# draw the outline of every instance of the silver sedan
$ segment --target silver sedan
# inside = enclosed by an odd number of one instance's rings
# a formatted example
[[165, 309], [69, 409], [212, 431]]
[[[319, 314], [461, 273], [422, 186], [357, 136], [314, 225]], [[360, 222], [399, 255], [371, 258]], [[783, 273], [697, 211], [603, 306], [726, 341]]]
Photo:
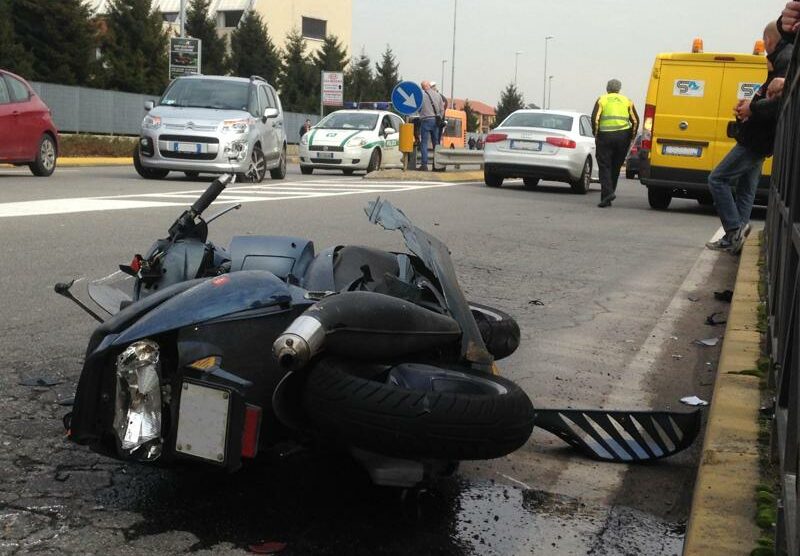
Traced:
[[510, 115], [486, 137], [484, 151], [484, 174], [486, 186], [499, 188], [505, 178], [522, 178], [526, 187], [532, 188], [537, 186], [540, 180], [560, 181], [569, 183], [574, 192], [583, 194], [588, 191], [592, 180], [597, 178], [597, 165], [595, 153], [595, 143], [589, 116], [577, 112], [542, 110], [518, 110]]

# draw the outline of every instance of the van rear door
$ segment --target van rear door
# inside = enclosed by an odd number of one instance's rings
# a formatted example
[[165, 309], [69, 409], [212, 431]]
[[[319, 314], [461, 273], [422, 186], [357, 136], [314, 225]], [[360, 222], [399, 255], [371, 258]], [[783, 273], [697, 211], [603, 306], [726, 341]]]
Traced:
[[[716, 133], [717, 139], [717, 147], [713, 153], [714, 167], [724, 158], [734, 145], [734, 139], [727, 137], [727, 129], [728, 123], [734, 120], [733, 109], [738, 101], [751, 99], [760, 86], [765, 80], [767, 75], [766, 62], [763, 57], [759, 57], [757, 62], [743, 62], [738, 60], [736, 56], [730, 56], [731, 60], [726, 62], [724, 66], [724, 74], [718, 114], [718, 121]], [[748, 60], [755, 57], [747, 55]]]
[[717, 136], [719, 104], [724, 74], [724, 63], [675, 59], [662, 59], [660, 71], [651, 156], [651, 166], [671, 169], [709, 172], [713, 167]]

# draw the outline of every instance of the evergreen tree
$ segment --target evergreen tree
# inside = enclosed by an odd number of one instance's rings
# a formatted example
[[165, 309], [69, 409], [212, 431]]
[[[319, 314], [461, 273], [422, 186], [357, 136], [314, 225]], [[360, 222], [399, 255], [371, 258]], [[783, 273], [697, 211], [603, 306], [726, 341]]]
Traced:
[[363, 50], [358, 59], [353, 59], [348, 69], [345, 74], [345, 99], [357, 102], [375, 100], [374, 93], [375, 86], [373, 73], [371, 67], [371, 60]]
[[[315, 106], [315, 111], [320, 104], [321, 86], [321, 71], [341, 72], [345, 71], [348, 59], [346, 50], [341, 44], [338, 38], [333, 35], [328, 35], [313, 57], [313, 62], [316, 68], [313, 74], [310, 89], [312, 93], [310, 102]], [[323, 107], [326, 113], [336, 107]], [[345, 94], [347, 94], [347, 87], [345, 83]]]
[[323, 43], [313, 57], [314, 63], [319, 71], [344, 71], [347, 65], [347, 51], [341, 44], [338, 38], [332, 34], [325, 37]]
[[148, 94], [161, 94], [168, 81], [168, 32], [164, 30], [162, 15], [157, 11], [152, 11], [152, 0], [108, 0], [107, 30], [101, 40], [103, 74], [102, 85], [107, 88], [129, 92]]
[[225, 39], [218, 36], [216, 29], [216, 22], [209, 17], [208, 11], [210, 0], [191, 0], [187, 9], [186, 20], [186, 32], [188, 36], [201, 40], [201, 73], [209, 75], [223, 75], [227, 73], [225, 62], [226, 46]]
[[95, 34], [90, 19], [90, 12], [81, 0], [62, 0], [55, 2], [48, 0], [11, 0], [10, 7], [14, 33], [18, 41], [29, 54], [33, 71], [25, 76], [30, 79], [70, 85], [84, 85], [89, 81], [91, 73], [91, 63], [95, 48]]
[[467, 132], [474, 132], [478, 131], [479, 123], [479, 119], [475, 112], [467, 99], [464, 104], [463, 109], [466, 115], [466, 122]]
[[319, 77], [315, 78], [317, 71], [305, 54], [305, 41], [301, 33], [295, 29], [287, 36], [286, 49], [282, 56], [281, 72], [279, 79], [281, 102], [286, 110], [300, 113], [314, 112], [318, 111], [319, 90], [315, 96], [314, 90], [319, 88]]
[[33, 59], [31, 55], [18, 40], [14, 31], [14, 22], [11, 16], [11, 0], [0, 0], [0, 67], [27, 78], [32, 78], [33, 74]]
[[514, 84], [510, 83], [501, 94], [500, 100], [496, 108], [496, 114], [495, 125], [499, 125], [508, 115], [517, 110], [524, 108], [525, 105], [522, 94], [519, 92]]
[[396, 62], [396, 58], [388, 44], [384, 52], [380, 63], [376, 63], [375, 74], [375, 92], [378, 100], [390, 100], [393, 88], [402, 80], [398, 73], [399, 66]]
[[271, 83], [275, 83], [281, 64], [280, 56], [268, 33], [267, 26], [257, 12], [251, 10], [242, 19], [237, 29], [233, 31], [230, 37], [230, 54], [228, 60], [228, 65], [232, 75], [247, 77], [254, 75], [259, 75]]

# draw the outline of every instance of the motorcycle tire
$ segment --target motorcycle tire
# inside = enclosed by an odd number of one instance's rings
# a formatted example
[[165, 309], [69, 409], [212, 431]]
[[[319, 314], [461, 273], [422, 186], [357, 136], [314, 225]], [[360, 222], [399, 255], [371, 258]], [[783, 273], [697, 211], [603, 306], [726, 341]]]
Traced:
[[477, 303], [470, 302], [469, 305], [473, 316], [477, 324], [486, 348], [495, 359], [502, 359], [514, 353], [519, 346], [521, 334], [519, 326], [513, 317], [498, 309]]
[[405, 388], [358, 375], [359, 363], [329, 357], [320, 359], [310, 370], [303, 393], [303, 406], [313, 428], [329, 440], [334, 439], [359, 448], [393, 457], [406, 458], [427, 458], [449, 460], [481, 460], [501, 457], [514, 451], [526, 443], [532, 431], [534, 411], [530, 400], [523, 390], [511, 381], [495, 375], [479, 374], [476, 381], [496, 386], [479, 392], [418, 390]]

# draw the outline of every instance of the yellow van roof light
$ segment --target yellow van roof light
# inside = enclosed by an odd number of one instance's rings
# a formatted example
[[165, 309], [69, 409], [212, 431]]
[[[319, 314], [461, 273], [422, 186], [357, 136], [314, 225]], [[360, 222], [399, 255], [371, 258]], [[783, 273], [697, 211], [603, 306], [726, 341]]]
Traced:
[[703, 41], [702, 39], [698, 37], [693, 40], [692, 47], [692, 53], [703, 53]]
[[760, 39], [756, 41], [754, 47], [753, 54], [756, 55], [764, 55], [765, 53], [765, 48], [764, 41]]

